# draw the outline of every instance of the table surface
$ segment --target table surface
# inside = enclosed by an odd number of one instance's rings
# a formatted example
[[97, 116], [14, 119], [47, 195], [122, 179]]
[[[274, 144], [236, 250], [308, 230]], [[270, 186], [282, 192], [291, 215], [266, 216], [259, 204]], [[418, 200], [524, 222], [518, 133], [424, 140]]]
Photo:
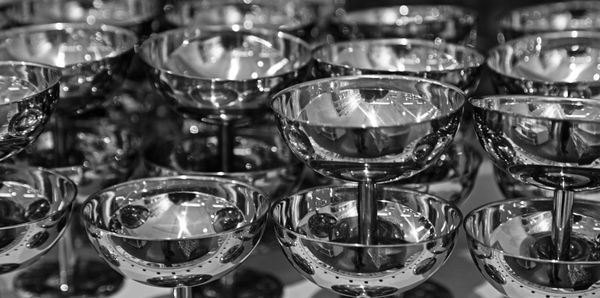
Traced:
[[[464, 230], [461, 228], [457, 245], [453, 253], [444, 266], [431, 279], [449, 288], [455, 298], [495, 298], [503, 297], [487, 283], [480, 274], [473, 263], [467, 248]], [[270, 272], [279, 278], [285, 285], [283, 298], [328, 298], [337, 296], [303, 279], [291, 266], [284, 257], [280, 250], [276, 249], [269, 254], [255, 255], [249, 257], [243, 266], [257, 268], [264, 272]], [[475, 186], [471, 195], [461, 207], [464, 214], [486, 203], [503, 199], [493, 177], [492, 165], [488, 162], [483, 162]], [[122, 289], [112, 297], [117, 298], [129, 298], [133, 297], [146, 298], [153, 298], [168, 295], [170, 290], [162, 288], [156, 288], [140, 284], [127, 279]], [[0, 283], [0, 297], [16, 297], [10, 291], [12, 283], [12, 277], [19, 272], [2, 276]]]

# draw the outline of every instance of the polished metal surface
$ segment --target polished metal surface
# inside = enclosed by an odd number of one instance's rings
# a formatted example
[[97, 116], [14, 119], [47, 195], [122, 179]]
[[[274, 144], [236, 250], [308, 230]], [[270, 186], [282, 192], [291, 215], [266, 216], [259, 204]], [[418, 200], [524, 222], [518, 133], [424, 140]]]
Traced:
[[427, 194], [390, 187], [380, 186], [377, 201], [377, 233], [374, 245], [362, 245], [357, 240], [357, 193], [355, 187], [328, 187], [311, 189], [294, 195], [278, 202], [272, 207], [272, 215], [275, 222], [276, 235], [287, 258], [302, 276], [319, 286], [345, 296], [362, 297], [376, 297], [392, 295], [408, 290], [425, 281], [442, 266], [454, 247], [454, 241], [462, 216], [457, 208], [441, 199]]
[[548, 250], [551, 245], [549, 239], [551, 235], [553, 199], [529, 199], [523, 201], [517, 200], [497, 202], [476, 209], [466, 216], [464, 226], [467, 233], [469, 249], [477, 267], [490, 284], [507, 297], [560, 298], [598, 297], [600, 290], [597, 285], [600, 280], [600, 246], [598, 242], [600, 222], [600, 207], [597, 202], [575, 200], [573, 207], [573, 227], [571, 237], [570, 260], [560, 261], [548, 258]]
[[[553, 197], [553, 191], [546, 189], [540, 188], [534, 185], [527, 184], [515, 179], [509, 174], [497, 168], [494, 168], [494, 173], [497, 185], [505, 199], [534, 198], [549, 198]], [[600, 192], [596, 191], [585, 191], [583, 192], [578, 192], [574, 195], [576, 199], [594, 200], [598, 201], [600, 197]]]
[[200, 120], [221, 122], [225, 119], [235, 119], [267, 113], [267, 102], [269, 93], [294, 83], [296, 79], [302, 79], [310, 59], [310, 50], [308, 44], [298, 38], [282, 32], [260, 29], [245, 30], [238, 27], [219, 27], [190, 27], [169, 31], [152, 36], [143, 43], [139, 49], [139, 55], [148, 67], [149, 77], [158, 91], [162, 92], [174, 108], [184, 115], [194, 119]]
[[139, 34], [150, 34], [152, 24], [163, 12], [164, 0], [21, 0], [12, 2], [7, 10], [7, 17], [11, 22], [21, 25], [44, 24], [58, 22], [71, 22], [86, 23], [90, 25], [108, 24], [128, 29], [134, 31]]
[[426, 78], [457, 86], [468, 94], [474, 92], [478, 85], [482, 66], [486, 59], [473, 48], [452, 44], [429, 41], [418, 39], [404, 39], [390, 38], [388, 39], [370, 39], [341, 42], [330, 44], [326, 43], [314, 49], [313, 57], [316, 61], [312, 74], [318, 78], [334, 76], [369, 74], [390, 74], [412, 76]]
[[391, 186], [411, 189], [437, 196], [449, 202], [459, 205], [463, 203], [469, 196], [474, 187], [476, 178], [483, 158], [477, 149], [472, 146], [467, 144], [453, 143], [445, 153], [432, 166], [420, 173], [410, 178], [386, 184], [387, 186]]
[[272, 99], [271, 106], [279, 123], [281, 133], [295, 155], [313, 169], [323, 175], [344, 180], [362, 181], [366, 179], [377, 182], [408, 178], [432, 165], [449, 147], [457, 130], [465, 97], [464, 93], [455, 87], [434, 81], [411, 77], [377, 75], [340, 77], [311, 81], [291, 87], [275, 95]]
[[61, 70], [44, 65], [32, 63], [6, 61], [8, 62], [0, 62], [0, 115], [2, 115], [0, 125], [0, 160], [3, 160], [17, 153], [33, 142], [43, 130], [55, 108], [59, 95], [59, 81], [61, 77]]
[[476, 12], [463, 7], [448, 5], [403, 5], [397, 6], [377, 7], [338, 13], [331, 19], [331, 30], [336, 40], [347, 40], [371, 38], [390, 38], [394, 37], [411, 38], [418, 38], [430, 40], [442, 40], [452, 43], [474, 45], [476, 40], [476, 21], [477, 17]]
[[317, 22], [317, 16], [314, 10], [303, 1], [268, 0], [173, 0], [166, 7], [166, 20], [176, 26], [180, 27], [192, 25], [196, 26], [219, 25], [239, 25], [245, 29], [260, 28], [266, 28], [283, 31], [299, 37], [305, 40], [310, 40], [312, 32]]
[[61, 235], [69, 221], [72, 203], [77, 192], [76, 187], [69, 179], [56, 173], [39, 168], [21, 167], [2, 165], [0, 169], [0, 219], [1, 223], [0, 232], [0, 273], [6, 273], [26, 267], [39, 259], [54, 245]]
[[223, 178], [192, 176], [175, 176], [171, 177], [134, 180], [105, 189], [93, 195], [83, 205], [82, 216], [90, 240], [97, 251], [111, 267], [131, 279], [149, 285], [161, 287], [190, 287], [214, 281], [237, 267], [251, 252], [261, 237], [267, 218], [268, 200], [259, 190], [246, 184]]
[[500, 19], [500, 31], [498, 35], [498, 41], [502, 43], [522, 36], [542, 33], [572, 30], [600, 31], [600, 7], [596, 1], [565, 1], [563, 2], [555, 2], [523, 7], [512, 10], [505, 14]]
[[594, 98], [600, 96], [600, 32], [570, 31], [531, 35], [509, 41], [492, 49], [489, 53], [487, 64], [491, 71], [496, 91], [501, 94], [528, 94], [569, 97]]
[[131, 31], [108, 25], [91, 25], [80, 23], [53, 23], [53, 24], [25, 26], [0, 32], [0, 60], [13, 60], [30, 61], [54, 66], [62, 69], [62, 77], [58, 110], [65, 113], [69, 114], [90, 104], [96, 104], [119, 83], [126, 71], [133, 54], [133, 48], [137, 41], [135, 34]]
[[281, 198], [297, 188], [302, 181], [303, 164], [295, 158], [281, 138], [273, 124], [268, 124], [238, 130], [234, 150], [234, 167], [232, 172], [224, 172], [220, 171], [217, 141], [216, 137], [208, 133], [183, 133], [179, 135], [171, 133], [169, 137], [159, 136], [152, 138], [144, 152], [143, 156], [145, 168], [148, 176], [153, 177], [181, 175], [220, 176], [241, 181], [252, 185], [264, 191], [272, 200]]
[[[427, 169], [412, 177], [385, 184], [388, 187], [395, 187], [409, 189], [434, 195], [441, 198], [458, 205], [462, 204], [469, 196], [475, 184], [475, 182], [483, 157], [479, 151], [471, 145], [454, 142], [449, 148], [436, 162]], [[349, 185], [341, 180], [322, 179], [323, 185]]]
[[475, 129], [480, 141], [495, 165], [520, 181], [549, 189], [558, 189], [578, 191], [597, 189], [600, 185], [600, 116], [600, 104], [597, 100], [519, 95], [507, 95], [470, 99], [474, 115]]

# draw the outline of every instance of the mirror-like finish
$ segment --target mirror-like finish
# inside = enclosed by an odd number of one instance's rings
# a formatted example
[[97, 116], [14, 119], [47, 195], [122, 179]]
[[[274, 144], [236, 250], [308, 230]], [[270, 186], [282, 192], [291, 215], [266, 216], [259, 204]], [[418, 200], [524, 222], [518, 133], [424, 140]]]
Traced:
[[276, 235], [287, 258], [302, 276], [319, 286], [345, 296], [362, 297], [377, 297], [397, 294], [412, 288], [426, 280], [442, 266], [454, 247], [454, 240], [462, 218], [460, 211], [453, 205], [439, 198], [423, 193], [383, 186], [380, 186], [377, 202], [378, 210], [377, 224], [378, 230], [374, 245], [363, 245], [358, 242], [357, 203], [357, 193], [355, 187], [334, 187], [316, 188], [299, 193], [277, 202], [271, 210], [275, 223]]
[[[543, 197], [548, 198], [553, 196], [553, 191], [537, 187], [533, 185], [526, 184], [515, 179], [510, 175], [503, 171], [495, 167], [494, 170], [494, 174], [497, 185], [505, 199], [515, 199], [526, 198]], [[594, 200], [598, 201], [600, 197], [600, 192], [596, 191], [588, 191], [586, 192], [578, 192], [574, 195], [576, 199]]]
[[72, 204], [77, 192], [75, 184], [65, 177], [54, 172], [39, 168], [21, 167], [2, 165], [0, 169], [0, 220], [3, 224], [0, 228], [0, 273], [7, 273], [28, 266], [43, 256], [56, 242], [62, 234], [69, 220]]
[[311, 81], [293, 86], [275, 95], [272, 99], [271, 106], [279, 123], [281, 133], [294, 154], [314, 170], [326, 176], [347, 180], [360, 181], [367, 179], [377, 182], [406, 178], [412, 176], [433, 164], [449, 147], [457, 130], [465, 97], [464, 93], [455, 87], [434, 81], [411, 77], [377, 75], [340, 77]]
[[11, 60], [30, 61], [54, 66], [62, 69], [62, 76], [60, 94], [59, 111], [70, 114], [89, 105], [97, 104], [109, 92], [113, 89], [125, 73], [133, 54], [133, 49], [137, 39], [133, 32], [109, 25], [90, 25], [79, 23], [55, 23], [50, 24], [21, 27], [0, 32], [0, 60]]
[[468, 94], [474, 92], [478, 85], [481, 67], [485, 61], [484, 57], [472, 48], [458, 45], [415, 39], [367, 39], [321, 45], [313, 50], [313, 57], [316, 61], [313, 76], [319, 78], [323, 77], [366, 74], [390, 74], [412, 76], [426, 78], [457, 86]]
[[283, 31], [306, 40], [310, 40], [312, 31], [317, 23], [317, 16], [314, 10], [303, 1], [269, 0], [252, 0], [248, 1], [236, 0], [172, 0], [166, 8], [166, 20], [177, 27], [191, 26], [226, 25], [239, 25], [246, 29], [259, 28], [266, 28]]
[[418, 38], [430, 40], [442, 40], [452, 43], [474, 45], [476, 40], [476, 13], [471, 10], [457, 6], [447, 5], [403, 5], [399, 6], [378, 7], [338, 13], [331, 19], [331, 30], [336, 40], [347, 40], [373, 38]]
[[221, 172], [217, 149], [217, 137], [206, 133], [184, 134], [169, 137], [159, 136], [152, 139], [144, 152], [143, 156], [145, 168], [148, 176], [153, 177], [183, 175], [219, 176], [237, 180], [250, 184], [262, 190], [272, 199], [277, 199], [288, 194], [299, 186], [302, 180], [301, 175], [303, 168], [303, 164], [295, 158], [272, 125], [265, 125], [241, 129], [237, 132], [234, 153], [234, 168], [232, 172]]
[[530, 94], [550, 96], [593, 98], [600, 96], [600, 32], [570, 31], [564, 31], [526, 36], [498, 46], [490, 51], [487, 61], [487, 65], [492, 71], [492, 76], [497, 92], [503, 94]]
[[159, 287], [190, 287], [214, 281], [237, 267], [251, 252], [260, 239], [267, 219], [268, 201], [259, 190], [246, 184], [227, 179], [195, 176], [175, 176], [171, 177], [134, 180], [105, 189], [93, 195], [84, 203], [82, 214], [85, 226], [93, 246], [109, 265], [127, 277], [142, 283]]
[[19, 1], [14, 1], [9, 5], [7, 17], [13, 22], [21, 26], [26, 25], [54, 23], [55, 22], [69, 22], [86, 23], [90, 25], [105, 24], [113, 25], [131, 30], [139, 34], [150, 34], [153, 23], [157, 21], [157, 17], [162, 14], [165, 1], [161, 0], [21, 0]]
[[459, 205], [463, 203], [469, 196], [475, 184], [475, 181], [483, 158], [480, 152], [471, 145], [465, 144], [453, 143], [449, 148], [447, 152], [443, 154], [437, 162], [422, 172], [410, 178], [387, 184], [391, 186], [406, 188], [434, 195], [454, 204]]
[[550, 189], [558, 189], [578, 191], [592, 190], [600, 187], [600, 114], [600, 102], [593, 99], [579, 99], [553, 97], [508, 95], [470, 99], [474, 115], [475, 129], [481, 143], [496, 166], [523, 182]]
[[502, 16], [500, 20], [500, 31], [498, 35], [498, 41], [501, 43], [527, 35], [551, 32], [573, 30], [579, 30], [596, 31], [600, 30], [600, 7], [596, 1], [566, 1], [562, 2], [545, 3], [541, 5], [528, 6], [515, 9]]
[[[444, 199], [449, 202], [459, 205], [463, 203], [469, 196], [475, 184], [475, 182], [483, 157], [479, 151], [474, 146], [455, 142], [449, 148], [436, 162], [427, 169], [410, 178], [405, 179], [385, 184], [389, 187], [393, 186], [395, 187], [409, 189], [430, 194]], [[322, 178], [322, 185], [346, 185], [350, 184], [340, 180], [335, 180]]]
[[238, 27], [190, 27], [169, 31], [152, 36], [143, 43], [139, 49], [139, 55], [148, 67], [150, 79], [158, 91], [162, 92], [174, 108], [184, 115], [198, 120], [222, 122], [226, 119], [238, 119], [250, 115], [254, 117], [266, 113], [268, 94], [282, 88], [303, 76], [310, 59], [310, 50], [308, 44], [298, 38], [282, 32], [260, 29], [245, 30]]
[[49, 66], [31, 63], [6, 61], [0, 63], [0, 113], [2, 121], [0, 125], [0, 160], [3, 160], [17, 153], [35, 141], [44, 128], [55, 108], [59, 95], [59, 81], [61, 77], [60, 70]]
[[466, 216], [464, 226], [467, 233], [468, 243], [471, 255], [478, 269], [491, 285], [507, 297], [530, 297], [534, 298], [559, 297], [575, 298], [582, 297], [597, 297], [600, 293], [597, 285], [600, 280], [600, 246], [598, 242], [600, 222], [600, 205], [596, 202], [581, 200], [575, 200], [573, 207], [573, 225], [571, 237], [571, 260], [562, 261], [547, 259], [546, 251], [551, 242], [550, 238], [552, 222], [553, 199], [529, 199], [523, 201], [517, 200], [497, 202], [476, 209]]

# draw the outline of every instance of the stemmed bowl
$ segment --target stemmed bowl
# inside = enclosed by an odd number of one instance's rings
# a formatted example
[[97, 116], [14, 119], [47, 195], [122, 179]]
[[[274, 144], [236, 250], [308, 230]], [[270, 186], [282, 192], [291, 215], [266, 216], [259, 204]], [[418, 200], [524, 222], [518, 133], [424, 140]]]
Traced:
[[571, 225], [573, 220], [571, 209], [575, 191], [597, 190], [600, 186], [600, 170], [598, 166], [600, 162], [599, 129], [600, 106], [596, 100], [522, 95], [507, 95], [471, 99], [470, 103], [473, 107], [476, 131], [480, 141], [495, 165], [519, 181], [554, 191], [555, 206], [552, 229], [553, 248], [548, 254], [557, 260], [568, 260]]
[[131, 279], [152, 286], [174, 288], [174, 297], [192, 298], [191, 287], [211, 282], [234, 270], [252, 251], [261, 237], [267, 218], [268, 202], [265, 196], [257, 189], [244, 183], [222, 178], [194, 176], [174, 176], [161, 178], [149, 178], [131, 181], [105, 189], [93, 195], [84, 203], [82, 214], [87, 233], [95, 249], [111, 267]]
[[351, 181], [358, 182], [358, 207], [360, 243], [369, 244], [377, 229], [375, 224], [377, 209], [375, 205], [377, 194], [376, 183], [411, 177], [432, 165], [448, 148], [457, 130], [465, 97], [464, 93], [457, 88], [434, 81], [410, 77], [380, 76], [351, 76], [317, 80], [299, 84], [284, 90], [274, 96], [271, 105], [277, 119], [281, 133], [294, 154], [312, 169], [325, 176]]
[[361, 297], [380, 297], [399, 294], [412, 288], [425, 281], [442, 266], [454, 247], [454, 240], [462, 218], [460, 211], [453, 205], [441, 199], [427, 194], [390, 187], [381, 187], [377, 199], [377, 216], [376, 221], [378, 229], [370, 244], [360, 243], [359, 209], [357, 205], [357, 193], [353, 187], [324, 187], [306, 190], [277, 202], [272, 208], [272, 215], [275, 222], [276, 235], [287, 258], [301, 275], [319, 286], [344, 296]]
[[554, 298], [597, 297], [600, 293], [598, 286], [600, 275], [600, 259], [598, 243], [599, 211], [598, 202], [578, 200], [573, 204], [573, 224], [571, 238], [570, 258], [566, 260], [557, 260], [548, 255], [548, 247], [553, 245], [551, 240], [554, 202], [550, 199], [530, 198], [526, 200], [515, 200], [495, 202], [478, 208], [466, 216], [464, 225], [472, 258], [481, 273], [491, 285], [504, 295], [517, 298], [532, 297]]

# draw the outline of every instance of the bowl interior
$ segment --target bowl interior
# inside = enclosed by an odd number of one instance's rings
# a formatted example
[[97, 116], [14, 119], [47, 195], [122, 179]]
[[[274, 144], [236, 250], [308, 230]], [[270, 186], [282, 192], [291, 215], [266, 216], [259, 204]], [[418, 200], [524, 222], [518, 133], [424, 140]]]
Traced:
[[594, 83], [600, 80], [599, 62], [600, 58], [600, 34], [592, 32], [569, 31], [528, 36], [510, 41], [493, 49], [490, 53], [487, 62], [488, 66], [495, 72], [503, 76], [519, 79], [549, 83], [576, 83], [589, 82]]
[[145, 41], [141, 47], [139, 52], [142, 59], [153, 68], [189, 78], [244, 81], [270, 77], [274, 77], [293, 72], [308, 63], [310, 56], [310, 51], [305, 43], [294, 37], [280, 32], [267, 30], [234, 30], [229, 27], [198, 27], [169, 31], [158, 35]]
[[230, 233], [264, 219], [268, 205], [264, 195], [255, 188], [232, 180], [206, 177], [178, 176], [177, 177], [155, 178], [136, 180], [111, 187], [92, 195], [84, 205], [83, 210], [84, 221], [91, 227], [121, 237], [133, 239], [161, 240], [193, 239], [214, 237], [226, 233]]
[[30, 61], [60, 67], [67, 67], [80, 65], [115, 57], [133, 49], [137, 39], [133, 33], [126, 30], [104, 25], [100, 26], [90, 26], [82, 24], [67, 24], [58, 23], [54, 24], [29, 26], [5, 31], [0, 33], [1, 41], [0, 46], [0, 58], [8, 60]]
[[[272, 214], [275, 222], [279, 228], [296, 234], [301, 238], [319, 242], [329, 242], [341, 245], [362, 246], [358, 241], [357, 191], [355, 187], [316, 188], [298, 193], [276, 203], [273, 208]], [[390, 187], [380, 187], [378, 191], [377, 214], [378, 228], [374, 241], [374, 245], [391, 246], [397, 245], [402, 246], [419, 245], [454, 233], [461, 221], [461, 215], [457, 208], [441, 199], [422, 193]]]
[[384, 76], [355, 76], [317, 80], [294, 86], [283, 91], [274, 96], [271, 105], [277, 115], [288, 120], [324, 127], [359, 128], [396, 127], [425, 122], [447, 116], [460, 110], [465, 100], [464, 94], [459, 90], [453, 87], [432, 81], [406, 77]]
[[361, 40], [323, 45], [313, 52], [313, 57], [318, 61], [329, 64], [346, 66], [351, 68], [391, 72], [418, 73], [454, 70], [480, 66], [484, 60], [483, 56], [472, 49], [458, 45], [444, 44], [419, 40], [403, 39], [385, 39], [381, 40]]

